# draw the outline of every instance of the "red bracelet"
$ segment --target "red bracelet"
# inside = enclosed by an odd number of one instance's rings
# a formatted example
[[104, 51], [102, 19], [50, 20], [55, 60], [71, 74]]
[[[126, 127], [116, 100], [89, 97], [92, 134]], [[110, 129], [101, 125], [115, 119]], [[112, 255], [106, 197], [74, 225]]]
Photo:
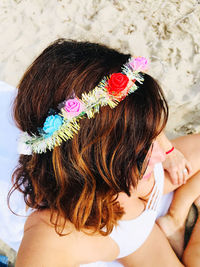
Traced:
[[175, 148], [174, 149], [174, 145], [171, 149], [165, 152], [167, 154], [171, 153]]

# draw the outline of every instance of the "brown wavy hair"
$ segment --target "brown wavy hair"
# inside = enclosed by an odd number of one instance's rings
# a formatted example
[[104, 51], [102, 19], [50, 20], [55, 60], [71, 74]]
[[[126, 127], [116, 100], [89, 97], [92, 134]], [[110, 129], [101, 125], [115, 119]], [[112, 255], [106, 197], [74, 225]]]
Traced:
[[[162, 91], [157, 81], [148, 74], [144, 74], [144, 84], [139, 84], [139, 88], [135, 93], [131, 94], [118, 104], [116, 108], [112, 109], [107, 106], [101, 108], [100, 112], [96, 114], [94, 118], [90, 119], [85, 118], [80, 121], [80, 130], [73, 138], [53, 150], [42, 154], [20, 155], [19, 163], [14, 172], [12, 178], [13, 186], [8, 195], [8, 202], [12, 192], [16, 189], [23, 193], [25, 202], [28, 206], [37, 210], [47, 209], [51, 211], [51, 221], [54, 225], [57, 233], [61, 235], [67, 220], [74, 224], [77, 230], [91, 229], [104, 235], [108, 235], [124, 213], [123, 209], [117, 201], [118, 193], [125, 192], [129, 197], [131, 186], [136, 187], [139, 179], [138, 161], [147, 153], [146, 149], [164, 128], [168, 117], [168, 107]], [[42, 127], [50, 108], [57, 109], [58, 104], [69, 97], [74, 92], [80, 99], [82, 93], [91, 91], [101, 80], [104, 76], [117, 72], [121, 72], [121, 66], [128, 60], [131, 55], [122, 53], [101, 44], [60, 39], [49, 45], [31, 65], [25, 73], [18, 86], [18, 94], [14, 103], [14, 117], [18, 127], [31, 135], [38, 134], [38, 127]], [[61, 226], [59, 223], [60, 218], [65, 218]]]

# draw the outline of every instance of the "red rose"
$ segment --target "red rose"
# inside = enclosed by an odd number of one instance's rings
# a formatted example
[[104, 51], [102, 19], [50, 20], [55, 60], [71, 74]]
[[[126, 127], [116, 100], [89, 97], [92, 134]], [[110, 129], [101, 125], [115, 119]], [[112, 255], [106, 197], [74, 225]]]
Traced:
[[129, 80], [129, 78], [125, 75], [121, 73], [113, 73], [108, 81], [108, 83], [107, 90], [109, 94], [115, 96], [120, 100], [124, 99], [127, 94], [127, 92], [123, 92], [126, 87], [127, 87]]

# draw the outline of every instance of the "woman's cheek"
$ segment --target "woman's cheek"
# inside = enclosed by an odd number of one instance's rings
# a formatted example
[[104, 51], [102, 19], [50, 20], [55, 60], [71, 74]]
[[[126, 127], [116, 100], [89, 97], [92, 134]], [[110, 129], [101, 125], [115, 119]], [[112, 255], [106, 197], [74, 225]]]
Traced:
[[156, 163], [165, 161], [166, 157], [165, 153], [164, 152], [161, 148], [157, 141], [156, 142], [155, 140], [154, 145], [151, 157], [149, 162], [149, 166], [154, 166]]
[[157, 141], [156, 142], [155, 140], [154, 145], [151, 156], [147, 169], [143, 177], [144, 179], [148, 179], [148, 175], [153, 172], [154, 167], [157, 163], [165, 161], [166, 157], [165, 153], [163, 151]]
[[152, 165], [150, 166], [149, 164], [143, 176], [143, 179], [147, 179], [150, 178], [152, 171], [153, 173], [154, 166]]

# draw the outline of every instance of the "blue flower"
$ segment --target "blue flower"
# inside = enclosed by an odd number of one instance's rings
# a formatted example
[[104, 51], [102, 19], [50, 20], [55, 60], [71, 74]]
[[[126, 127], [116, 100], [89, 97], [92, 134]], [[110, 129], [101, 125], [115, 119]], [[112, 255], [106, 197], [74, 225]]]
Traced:
[[52, 116], [48, 116], [45, 121], [43, 128], [44, 132], [48, 135], [45, 137], [48, 137], [52, 135], [53, 135], [54, 132], [58, 130], [63, 123], [63, 118], [61, 116], [57, 115], [50, 115]]

